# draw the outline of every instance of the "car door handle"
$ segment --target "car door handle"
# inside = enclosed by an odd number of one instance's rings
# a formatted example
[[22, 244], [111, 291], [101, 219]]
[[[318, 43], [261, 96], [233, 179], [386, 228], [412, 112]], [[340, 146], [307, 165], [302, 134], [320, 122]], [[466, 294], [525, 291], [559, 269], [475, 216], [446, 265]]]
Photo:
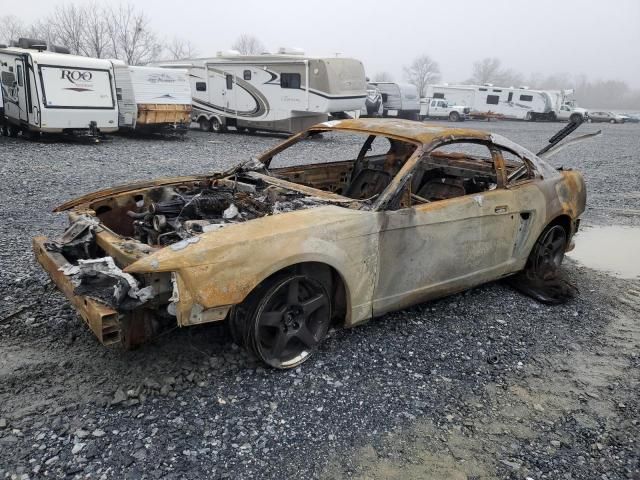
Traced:
[[508, 210], [508, 206], [506, 205], [500, 205], [495, 207], [494, 211], [499, 214], [504, 213], [506, 213]]

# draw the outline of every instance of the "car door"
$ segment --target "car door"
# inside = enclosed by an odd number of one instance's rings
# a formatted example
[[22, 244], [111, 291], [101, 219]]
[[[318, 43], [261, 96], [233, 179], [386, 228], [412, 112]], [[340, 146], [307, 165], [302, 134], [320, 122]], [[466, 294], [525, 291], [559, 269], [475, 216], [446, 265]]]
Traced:
[[486, 191], [468, 194], [393, 210], [381, 211], [379, 246], [380, 255], [377, 280], [373, 304], [373, 314], [377, 315], [471, 287], [480, 283], [495, 279], [513, 270], [513, 249], [517, 231], [517, 206], [513, 193], [504, 187], [501, 158], [497, 150], [489, 151], [488, 145], [483, 145], [489, 160], [490, 167], [497, 181], [496, 187]]

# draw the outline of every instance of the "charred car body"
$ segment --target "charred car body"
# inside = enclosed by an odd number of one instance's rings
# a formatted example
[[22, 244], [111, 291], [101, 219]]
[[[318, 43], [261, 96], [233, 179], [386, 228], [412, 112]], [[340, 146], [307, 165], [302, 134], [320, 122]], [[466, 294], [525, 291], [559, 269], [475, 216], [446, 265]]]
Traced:
[[[406, 120], [365, 119], [326, 122], [300, 133], [253, 160], [223, 173], [156, 180], [98, 191], [61, 205], [56, 211], [69, 210], [70, 227], [60, 239], [34, 238], [35, 256], [103, 343], [131, 346], [149, 337], [164, 320], [184, 326], [227, 320], [235, 340], [273, 367], [292, 368], [308, 358], [325, 336], [332, 321], [350, 327], [390, 311], [449, 294], [522, 271], [541, 278], [558, 269], [585, 207], [585, 185], [579, 172], [554, 169], [540, 157], [502, 137], [481, 131], [431, 126]], [[277, 161], [294, 148], [305, 147], [311, 156], [319, 133], [336, 139], [337, 156], [345, 153], [340, 139], [362, 136], [361, 146], [350, 159], [276, 168]]]

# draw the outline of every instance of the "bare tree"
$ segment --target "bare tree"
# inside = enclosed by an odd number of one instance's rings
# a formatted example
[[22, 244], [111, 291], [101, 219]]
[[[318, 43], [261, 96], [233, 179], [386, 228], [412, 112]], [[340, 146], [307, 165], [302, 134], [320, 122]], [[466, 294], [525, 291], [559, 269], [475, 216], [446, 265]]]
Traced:
[[438, 63], [433, 60], [427, 55], [422, 55], [414, 60], [410, 66], [404, 68], [404, 74], [407, 81], [416, 86], [420, 97], [424, 97], [427, 84], [440, 80], [440, 71]]
[[86, 54], [84, 33], [86, 18], [85, 10], [81, 7], [74, 4], [64, 4], [57, 7], [52, 15], [47, 21], [52, 27], [54, 37], [56, 42], [68, 48], [72, 53], [77, 55]]
[[257, 55], [265, 51], [265, 47], [263, 43], [257, 38], [251, 35], [247, 34], [241, 34], [232, 45], [232, 50], [237, 50], [240, 54], [245, 55]]
[[503, 69], [499, 58], [485, 58], [479, 61], [473, 63], [472, 76], [468, 81], [468, 83], [480, 84], [491, 83], [502, 86], [515, 86], [523, 84], [523, 76], [511, 69]]
[[392, 74], [386, 71], [381, 71], [383, 72], [378, 72], [374, 75], [373, 79], [374, 81], [383, 82], [391, 82], [395, 79], [394, 78]]
[[109, 18], [107, 12], [104, 7], [96, 3], [91, 3], [85, 7], [85, 21], [83, 31], [84, 40], [83, 43], [83, 51], [85, 55], [97, 58], [114, 57], [115, 53], [112, 49], [112, 43], [109, 37], [110, 31], [108, 22]]
[[27, 33], [27, 29], [20, 19], [12, 15], [7, 15], [0, 17], [0, 24], [1, 28], [0, 33], [0, 42], [6, 43], [8, 45], [12, 40], [16, 40]]
[[166, 46], [170, 59], [175, 60], [183, 59], [188, 58], [193, 58], [197, 56], [198, 52], [194, 45], [189, 41], [178, 37], [174, 37]]
[[132, 4], [120, 5], [109, 10], [109, 33], [112, 49], [115, 56], [130, 65], [138, 65], [145, 64], [156, 59], [162, 51], [162, 47], [158, 40], [156, 34], [149, 28], [149, 20], [143, 12], [137, 12]]

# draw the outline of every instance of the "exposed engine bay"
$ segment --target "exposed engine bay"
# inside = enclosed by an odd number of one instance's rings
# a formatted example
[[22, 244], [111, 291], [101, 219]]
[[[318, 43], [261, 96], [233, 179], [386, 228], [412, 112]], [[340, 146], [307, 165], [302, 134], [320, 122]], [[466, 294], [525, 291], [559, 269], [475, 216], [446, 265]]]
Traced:
[[[243, 222], [257, 218], [321, 205], [325, 203], [322, 199], [311, 197], [302, 193], [250, 178], [243, 178], [239, 175], [232, 179], [227, 178], [185, 185], [157, 187], [127, 198], [114, 198], [107, 203], [101, 202], [92, 206], [101, 222], [116, 233], [130, 237], [151, 246], [167, 246], [202, 233], [218, 230], [230, 224]], [[115, 199], [119, 205], [114, 205]]]

